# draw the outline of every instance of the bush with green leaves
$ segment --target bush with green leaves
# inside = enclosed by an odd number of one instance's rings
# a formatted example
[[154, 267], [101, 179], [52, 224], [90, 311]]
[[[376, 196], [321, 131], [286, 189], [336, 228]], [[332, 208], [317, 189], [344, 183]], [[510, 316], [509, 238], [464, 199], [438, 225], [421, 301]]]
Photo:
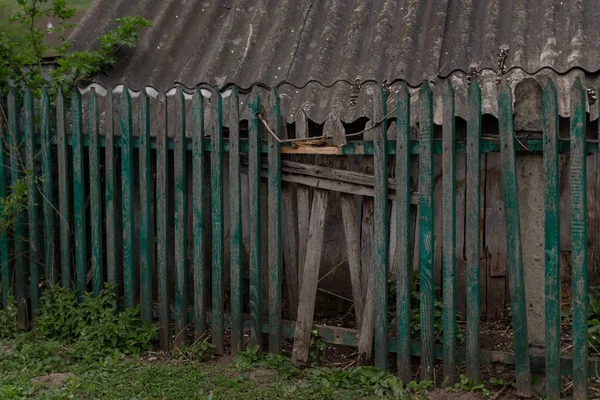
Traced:
[[[139, 40], [140, 32], [151, 25], [150, 21], [138, 16], [119, 18], [115, 20], [116, 27], [100, 37], [98, 48], [72, 52], [71, 44], [65, 36], [65, 30], [74, 26], [71, 20], [74, 16], [76, 9], [69, 5], [69, 0], [17, 0], [19, 9], [10, 16], [11, 30], [16, 24], [25, 35], [17, 38], [6, 28], [0, 31], [0, 85], [5, 92], [9, 85], [20, 89], [29, 88], [38, 94], [44, 87], [54, 94], [59, 86], [68, 87], [78, 84], [84, 84], [99, 73], [105, 72], [118, 61], [118, 51], [123, 48], [134, 47]], [[50, 50], [59, 55], [57, 59], [58, 66], [48, 74], [44, 70], [45, 57]], [[37, 21], [44, 17], [50, 17], [56, 22], [51, 27], [40, 29]], [[58, 44], [51, 48], [45, 40], [46, 36], [51, 33], [57, 36]]]
[[18, 332], [17, 325], [17, 308], [16, 303], [14, 297], [10, 296], [9, 295], [7, 303], [1, 311], [0, 309], [0, 340], [5, 339], [13, 339]]
[[71, 344], [70, 355], [76, 358], [95, 360], [107, 357], [117, 357], [121, 355], [136, 355], [142, 352], [151, 350], [157, 335], [157, 326], [144, 323], [141, 319], [139, 307], [119, 311], [114, 287], [107, 285], [99, 294], [85, 293], [80, 302], [75, 291], [57, 287], [45, 291], [40, 302], [40, 307], [37, 311], [34, 332], [38, 336], [48, 339], [58, 340]]

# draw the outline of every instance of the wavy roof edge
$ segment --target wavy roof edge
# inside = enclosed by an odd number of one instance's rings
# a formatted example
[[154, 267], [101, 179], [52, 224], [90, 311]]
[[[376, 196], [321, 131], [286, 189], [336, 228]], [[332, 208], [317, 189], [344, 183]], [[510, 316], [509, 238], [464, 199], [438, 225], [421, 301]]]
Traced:
[[[339, 81], [331, 86], [324, 86], [317, 82], [309, 82], [301, 87], [285, 84], [278, 85], [277, 91], [281, 99], [282, 114], [288, 123], [294, 122], [300, 110], [312, 121], [320, 124], [332, 116], [348, 123], [363, 117], [371, 119], [372, 111], [372, 99], [365, 88], [380, 87], [381, 83], [373, 80], [361, 82], [361, 88], [357, 94], [354, 106], [349, 102], [352, 95], [352, 84], [347, 81]], [[534, 79], [540, 100], [542, 87], [550, 80], [554, 83], [558, 92], [559, 114], [563, 117], [570, 117], [570, 91], [575, 79], [579, 78], [583, 80], [585, 87], [600, 90], [600, 73], [590, 74], [580, 69], [573, 69], [567, 74], [559, 74], [549, 68], [541, 69], [536, 75], [530, 75], [519, 69], [510, 70], [501, 78], [506, 79], [513, 92], [515, 101], [519, 101], [519, 97], [515, 95], [515, 90], [522, 81]], [[440, 126], [442, 122], [442, 105], [441, 90], [435, 89], [450, 80], [455, 92], [456, 116], [467, 119], [467, 95], [469, 83], [468, 74], [457, 73], [443, 79], [435, 79], [430, 82], [434, 91], [434, 122]], [[481, 88], [482, 96], [482, 113], [498, 117], [497, 94], [497, 74], [491, 70], [482, 71], [476, 79]], [[214, 87], [206, 82], [190, 87], [177, 82], [163, 90], [167, 96], [172, 96], [179, 87], [189, 101], [198, 87], [205, 98], [209, 98]], [[245, 104], [253, 91], [257, 91], [262, 97], [269, 97], [272, 88], [256, 82], [248, 88], [238, 88], [241, 102]], [[133, 87], [120, 83], [112, 88], [112, 93], [121, 93], [126, 86], [133, 98], [139, 96], [142, 89], [146, 89], [149, 96], [157, 97], [161, 90], [153, 86]], [[407, 85], [411, 94], [411, 107], [412, 123], [417, 121], [418, 92], [421, 86]], [[109, 88], [97, 81], [87, 86], [79, 88], [82, 94], [87, 92], [93, 87], [99, 96], [106, 96]], [[391, 94], [390, 101], [394, 101], [394, 93], [398, 91], [404, 80], [397, 80], [389, 84]], [[234, 84], [229, 84], [219, 88], [224, 98], [228, 98]], [[597, 119], [598, 108], [587, 105], [591, 119]]]

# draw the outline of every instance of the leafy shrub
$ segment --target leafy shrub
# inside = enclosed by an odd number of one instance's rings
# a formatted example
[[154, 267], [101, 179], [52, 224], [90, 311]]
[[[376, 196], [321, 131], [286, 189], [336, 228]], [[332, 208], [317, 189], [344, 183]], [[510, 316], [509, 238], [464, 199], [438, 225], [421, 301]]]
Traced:
[[8, 296], [8, 301], [3, 310], [0, 310], [0, 339], [10, 339], [14, 338], [17, 332], [17, 310], [16, 303], [14, 297]]
[[136, 355], [143, 351], [151, 350], [156, 337], [157, 330], [155, 325], [148, 325], [141, 320], [139, 307], [119, 312], [117, 308], [117, 300], [114, 287], [108, 285], [97, 295], [90, 293], [84, 294], [82, 301], [78, 303], [76, 291], [70, 290], [58, 287], [46, 290], [40, 302], [40, 306], [35, 324], [35, 333], [41, 337], [62, 341], [73, 344], [70, 354], [76, 358], [95, 360], [110, 356], [117, 356], [121, 354]]

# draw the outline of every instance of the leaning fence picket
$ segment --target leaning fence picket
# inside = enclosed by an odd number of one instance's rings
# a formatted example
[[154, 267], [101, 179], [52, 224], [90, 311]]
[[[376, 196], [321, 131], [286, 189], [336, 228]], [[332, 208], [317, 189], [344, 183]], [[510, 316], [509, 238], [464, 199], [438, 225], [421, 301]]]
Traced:
[[125, 88], [121, 94], [120, 111], [121, 143], [121, 183], [122, 205], [123, 278], [124, 302], [125, 308], [133, 308], [136, 302], [134, 252], [134, 204], [133, 181], [133, 141], [132, 112], [131, 97], [129, 89]]
[[531, 392], [531, 378], [528, 347], [528, 339], [522, 253], [520, 222], [520, 215], [518, 197], [517, 174], [513, 123], [512, 96], [511, 89], [504, 79], [500, 85], [498, 97], [499, 123], [501, 153], [502, 182], [505, 216], [507, 256], [509, 272], [509, 282], [514, 339], [515, 361], [517, 384], [517, 393], [522, 396], [529, 397]]
[[249, 200], [249, 240], [250, 252], [249, 261], [250, 283], [250, 318], [251, 342], [258, 345], [262, 344], [262, 323], [261, 319], [262, 311], [261, 244], [261, 206], [260, 189], [261, 185], [260, 170], [261, 143], [260, 134], [260, 121], [258, 114], [260, 111], [260, 98], [256, 89], [252, 94], [253, 101], [249, 105], [249, 109], [251, 118], [248, 137], [249, 147], [248, 160]]
[[76, 288], [81, 297], [86, 290], [87, 268], [87, 248], [86, 215], [85, 209], [86, 201], [85, 187], [83, 138], [81, 94], [77, 88], [72, 90], [71, 101], [72, 127], [73, 176], [74, 219], [75, 227], [75, 250]]
[[68, 148], [66, 134], [66, 113], [64, 96], [62, 90], [59, 90], [56, 101], [56, 126], [58, 166], [59, 183], [58, 193], [59, 201], [60, 223], [59, 229], [60, 245], [61, 283], [64, 288], [71, 288], [71, 242], [70, 238], [71, 234], [70, 227], [71, 212], [70, 205], [69, 166]]
[[[17, 304], [18, 316], [18, 324], [20, 329], [26, 329], [28, 325], [28, 317], [26, 303], [26, 289], [27, 275], [24, 261], [26, 252], [26, 245], [24, 235], [24, 229], [25, 223], [22, 213], [17, 213], [14, 220], [14, 228], [12, 233], [15, 255], [13, 272], [15, 276], [15, 295]], [[21, 143], [18, 132], [18, 99], [14, 89], [10, 89], [8, 97], [8, 122], [10, 142], [10, 155], [11, 185], [18, 186], [22, 176], [23, 167], [21, 163], [22, 158], [20, 152]]]
[[374, 130], [374, 187], [375, 191], [374, 200], [374, 249], [373, 260], [375, 293], [374, 294], [375, 317], [374, 332], [374, 363], [378, 368], [387, 369], [388, 353], [387, 348], [388, 326], [388, 280], [389, 258], [388, 250], [389, 234], [388, 213], [387, 128], [387, 92], [382, 88], [380, 92], [375, 92], [373, 96], [373, 114], [376, 121], [383, 121]]
[[573, 319], [573, 399], [588, 399], [588, 248], [587, 180], [586, 159], [587, 154], [586, 141], [586, 89], [579, 77], [574, 83], [571, 93], [571, 122], [570, 129], [571, 133], [570, 174], [571, 206], [572, 273]]
[[191, 130], [192, 134], [192, 157], [193, 207], [193, 235], [194, 251], [193, 255], [194, 259], [193, 267], [194, 287], [194, 327], [197, 338], [204, 334], [207, 328], [206, 323], [206, 303], [207, 299], [206, 270], [206, 262], [205, 253], [206, 249], [205, 230], [205, 188], [204, 181], [205, 177], [204, 146], [204, 98], [199, 87], [197, 87], [192, 100], [192, 105], [193, 127]]
[[107, 251], [106, 258], [107, 282], [115, 287], [115, 291], [119, 294], [119, 288], [116, 286], [119, 281], [119, 272], [117, 266], [117, 254], [116, 223], [117, 219], [116, 190], [116, 166], [115, 143], [114, 96], [112, 89], [109, 89], [107, 94], [105, 144], [105, 234]]
[[434, 183], [433, 154], [433, 93], [427, 80], [422, 86], [419, 96], [419, 115], [420, 119], [419, 132], [419, 210], [420, 246], [419, 250], [420, 258], [420, 305], [421, 327], [421, 379], [433, 380], [434, 322], [433, 308], [434, 304], [434, 248], [433, 244], [434, 222], [434, 205], [433, 201]]
[[35, 136], [33, 95], [28, 88], [24, 94], [24, 116], [25, 122], [24, 126], [25, 146], [25, 167], [28, 177], [27, 181], [28, 187], [27, 204], [28, 222], [29, 260], [29, 277], [30, 289], [29, 293], [31, 310], [32, 317], [38, 308], [39, 300], [39, 285], [40, 281], [39, 276], [40, 254], [41, 245], [39, 233], [38, 208], [38, 193], [35, 162], [36, 144]]
[[[8, 236], [7, 231], [3, 229], [0, 232], [0, 274], [2, 294], [2, 303], [5, 311], [8, 305], [9, 297], [12, 291], [12, 277], [9, 258]], [[3, 120], [0, 124], [0, 198], [5, 199], [7, 195], [7, 185], [6, 168], [7, 162], [6, 157], [7, 151], [7, 135], [6, 126]], [[0, 95], [0, 106], [4, 110], [6, 110], [3, 96]]]
[[[52, 162], [51, 119], [50, 99], [47, 90], [42, 90], [41, 115], [41, 154], [42, 186], [43, 208], [44, 234], [44, 259], [46, 287], [50, 288], [54, 286], [56, 281], [55, 260], [55, 217], [54, 194], [54, 182]], [[0, 178], [0, 186], [3, 182]], [[1, 161], [0, 165], [3, 165]]]
[[174, 104], [174, 167], [174, 231], [175, 309], [175, 334], [174, 345], [180, 349], [186, 344], [187, 308], [187, 207], [186, 184], [187, 178], [186, 165], [186, 140], [185, 136], [186, 128], [185, 120], [186, 116], [184, 93], [179, 87], [175, 93]]
[[216, 354], [224, 354], [224, 338], [224, 228], [223, 187], [223, 120], [222, 99], [219, 89], [216, 85], [211, 92], [211, 142], [212, 146], [211, 153], [211, 224], [212, 236], [211, 240], [212, 246], [212, 327], [211, 332]]
[[139, 191], [140, 206], [139, 229], [139, 248], [140, 294], [141, 316], [144, 321], [148, 323], [152, 323], [152, 306], [153, 298], [152, 267], [153, 263], [152, 254], [152, 236], [150, 231], [152, 218], [152, 172], [150, 142], [150, 102], [148, 94], [145, 87], [140, 94], [138, 108], [139, 156], [138, 164], [139, 166]]
[[397, 133], [396, 144], [396, 197], [397, 203], [396, 226], [397, 248], [396, 253], [398, 269], [397, 276], [397, 304], [396, 308], [397, 328], [397, 368], [400, 379], [404, 382], [412, 381], [410, 310], [412, 269], [411, 262], [411, 231], [410, 226], [411, 216], [410, 157], [411, 146], [410, 133], [410, 96], [406, 83], [403, 82], [398, 96], [396, 112]]
[[274, 124], [274, 132], [277, 138], [269, 134], [268, 143], [268, 214], [269, 256], [268, 254], [269, 266], [269, 352], [276, 353], [281, 353], [281, 328], [282, 294], [281, 290], [282, 282], [282, 243], [281, 220], [281, 167], [280, 144], [277, 139], [282, 137], [281, 115], [280, 108], [280, 99], [276, 89], [272, 89], [272, 120]]
[[91, 263], [92, 273], [92, 284], [93, 292], [97, 295], [102, 288], [103, 280], [102, 266], [103, 262], [102, 215], [101, 206], [102, 208], [101, 191], [99, 130], [98, 107], [98, 101], [96, 92], [93, 87], [88, 102], [88, 125], [89, 147], [89, 174], [90, 218], [91, 249], [92, 255]]
[[167, 136], [168, 117], [167, 112], [167, 99], [165, 93], [161, 92], [158, 97], [157, 123], [158, 129], [157, 135], [156, 178], [156, 246], [156, 254], [159, 308], [158, 314], [159, 318], [159, 342], [160, 348], [164, 351], [168, 351], [170, 344], [170, 318], [169, 295], [169, 258], [168, 260], [169, 236], [168, 200], [169, 186]]
[[466, 312], [467, 326], [466, 330], [467, 344], [467, 376], [472, 382], [479, 383], [480, 363], [479, 349], [480, 345], [480, 243], [481, 220], [481, 91], [477, 82], [472, 82], [469, 87], [468, 97], [467, 148], [466, 205], [466, 228], [465, 241], [467, 265], [466, 270], [466, 285], [467, 295]]
[[543, 89], [542, 102], [542, 110], [544, 137], [544, 164], [545, 236], [545, 307], [546, 329], [545, 333], [546, 381], [546, 397], [550, 399], [556, 399], [560, 398], [560, 294], [560, 238], [559, 183], [558, 112], [556, 87], [550, 82]]
[[242, 193], [240, 169], [240, 153], [239, 98], [238, 87], [233, 87], [229, 100], [229, 148], [230, 225], [230, 252], [231, 318], [231, 351], [233, 355], [242, 350], [243, 338], [243, 275], [242, 252], [243, 248], [242, 237]]
[[456, 186], [455, 182], [456, 178], [455, 112], [455, 104], [454, 91], [449, 80], [443, 90], [443, 172], [443, 284], [444, 307], [443, 316], [443, 363], [444, 377], [450, 384], [454, 383], [456, 372]]

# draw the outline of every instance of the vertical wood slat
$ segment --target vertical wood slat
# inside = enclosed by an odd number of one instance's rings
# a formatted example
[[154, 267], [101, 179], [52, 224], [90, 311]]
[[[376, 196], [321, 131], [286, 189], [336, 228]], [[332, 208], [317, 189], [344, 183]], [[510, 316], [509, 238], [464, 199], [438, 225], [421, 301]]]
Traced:
[[559, 160], [558, 145], [559, 125], [557, 95], [556, 89], [553, 83], [549, 82], [543, 89], [542, 104], [544, 154], [544, 164], [545, 236], [545, 310], [546, 328], [545, 332], [546, 386], [546, 397], [550, 399], [560, 399], [560, 393], [560, 289], [560, 246], [559, 183]]
[[164, 351], [168, 351], [170, 346], [170, 323], [168, 258], [169, 238], [168, 228], [169, 224], [168, 214], [168, 197], [169, 189], [168, 166], [167, 133], [168, 122], [167, 107], [167, 97], [162, 91], [158, 96], [158, 100], [157, 121], [158, 119], [156, 170], [156, 228], [157, 256], [157, 271], [159, 310], [159, 342], [160, 348]]
[[187, 200], [186, 183], [187, 179], [186, 166], [186, 146], [185, 101], [182, 89], [178, 87], [174, 100], [174, 180], [174, 234], [175, 302], [175, 333], [174, 346], [180, 349], [186, 344], [187, 306]]
[[231, 294], [231, 351], [233, 355], [242, 350], [243, 338], [243, 274], [242, 253], [243, 249], [242, 236], [242, 198], [240, 157], [239, 100], [238, 88], [234, 87], [229, 100], [229, 142], [230, 146], [229, 157], [230, 213], [230, 254]]
[[139, 244], [140, 294], [141, 316], [144, 321], [148, 323], [152, 322], [153, 283], [152, 278], [153, 271], [151, 227], [152, 213], [152, 172], [150, 142], [150, 106], [149, 97], [145, 88], [140, 95], [138, 108], [139, 150], [139, 188], [140, 208], [139, 231]]
[[251, 117], [249, 129], [248, 179], [249, 181], [249, 244], [250, 250], [249, 261], [250, 283], [250, 315], [251, 323], [250, 327], [251, 333], [251, 342], [258, 345], [262, 344], [262, 287], [261, 270], [262, 266], [261, 261], [261, 222], [260, 175], [260, 154], [261, 150], [260, 131], [260, 121], [257, 114], [260, 112], [260, 98], [257, 92], [251, 94], [254, 101], [249, 104], [249, 109]]
[[[52, 148], [50, 127], [51, 125], [51, 119], [50, 100], [47, 91], [43, 89], [42, 93], [41, 114], [41, 149], [42, 185], [43, 207], [44, 233], [44, 259], [46, 286], [52, 288], [56, 282], [55, 259], [55, 220], [54, 189], [52, 159]], [[4, 184], [0, 177], [0, 185]], [[0, 165], [4, 164], [0, 160]]]
[[[283, 262], [282, 255], [281, 206], [281, 167], [280, 144], [273, 136], [269, 135], [268, 142], [268, 200], [269, 254], [268, 258], [269, 264], [269, 352], [277, 354], [281, 352], [281, 343], [282, 277]], [[280, 139], [282, 135], [280, 104], [280, 99], [275, 88], [272, 92], [272, 112], [274, 124], [274, 132]]]
[[73, 175], [74, 218], [75, 228], [75, 248], [76, 288], [81, 297], [86, 290], [87, 268], [87, 250], [86, 215], [85, 208], [86, 204], [84, 158], [83, 148], [82, 115], [82, 109], [81, 94], [76, 87], [72, 92], [71, 100], [72, 128]]
[[406, 83], [403, 82], [398, 96], [396, 114], [397, 127], [396, 148], [396, 171], [395, 169], [397, 210], [396, 219], [396, 236], [397, 246], [396, 255], [397, 259], [396, 264], [398, 269], [397, 276], [396, 296], [397, 342], [398, 351], [397, 356], [397, 363], [398, 375], [403, 382], [410, 382], [412, 378], [410, 313], [412, 268], [411, 263], [411, 207], [410, 196], [411, 192], [410, 181], [410, 149], [411, 145], [410, 132], [410, 97]]
[[512, 94], [507, 82], [503, 80], [500, 85], [498, 99], [500, 140], [502, 172], [502, 181], [505, 217], [507, 253], [509, 272], [509, 281], [514, 339], [515, 363], [517, 386], [517, 395], [528, 397], [531, 393], [531, 379], [528, 348], [526, 311], [523, 267], [519, 208], [513, 123]]
[[133, 165], [133, 140], [132, 113], [131, 96], [129, 90], [125, 87], [121, 95], [120, 112], [121, 140], [121, 179], [122, 207], [123, 253], [123, 264], [124, 304], [125, 308], [134, 308], [136, 302], [134, 253], [134, 220]]
[[374, 296], [375, 316], [374, 345], [374, 358], [375, 366], [383, 370], [387, 369], [388, 353], [387, 348], [388, 326], [388, 280], [389, 258], [388, 250], [389, 235], [388, 212], [388, 198], [387, 121], [385, 117], [387, 113], [387, 95], [383, 87], [379, 93], [374, 92], [373, 115], [376, 121], [382, 120], [381, 124], [374, 129], [374, 208], [374, 257], [373, 261], [375, 298]]
[[467, 375], [472, 382], [479, 383], [480, 377], [480, 358], [479, 354], [480, 346], [480, 265], [481, 243], [480, 238], [481, 220], [481, 91], [478, 82], [472, 82], [469, 87], [468, 94], [467, 148], [466, 207], [466, 227], [465, 246], [467, 262], [466, 270], [467, 294], [466, 314], [467, 318]]
[[[206, 278], [206, 264], [205, 253], [206, 249], [205, 230], [205, 213], [204, 208], [205, 188], [204, 181], [205, 177], [204, 150], [204, 138], [205, 134], [204, 127], [204, 98], [199, 87], [197, 87], [192, 100], [192, 113], [194, 126], [192, 130], [192, 156], [193, 178], [193, 218], [194, 266], [194, 327], [197, 337], [204, 334], [207, 328], [206, 323], [206, 303], [207, 297]], [[233, 336], [232, 338], [232, 348], [233, 346]]]
[[455, 104], [454, 91], [449, 80], [443, 90], [443, 158], [442, 162], [443, 174], [443, 294], [444, 309], [443, 314], [443, 363], [444, 379], [450, 383], [454, 383], [456, 372], [456, 188], [455, 184], [456, 180], [455, 116]]
[[354, 309], [356, 316], [356, 322], [358, 330], [361, 330], [363, 319], [364, 305], [364, 301], [361, 277], [360, 228], [358, 225], [357, 212], [354, 196], [350, 194], [340, 193], [340, 202], [345, 234], [345, 241], [348, 254], [348, 262], [350, 273], [354, 305]]
[[[18, 320], [18, 327], [25, 330], [28, 326], [28, 317], [26, 303], [26, 287], [27, 277], [23, 255], [26, 251], [24, 236], [24, 217], [22, 213], [17, 213], [14, 220], [13, 238], [15, 255], [18, 255], [14, 258], [15, 294], [17, 304]], [[11, 88], [8, 97], [8, 122], [10, 142], [10, 155], [11, 185], [18, 185], [22, 175], [22, 170], [20, 150], [21, 144], [18, 133], [18, 100], [15, 91]]]
[[92, 270], [92, 286], [94, 294], [98, 294], [102, 288], [103, 280], [102, 264], [103, 266], [102, 219], [101, 180], [99, 168], [100, 164], [98, 104], [97, 95], [93, 87], [88, 102], [89, 111], [88, 114], [88, 133], [90, 141], [89, 150], [90, 220], [92, 262], [91, 266]]
[[66, 112], [63, 91], [59, 90], [56, 101], [56, 118], [57, 140], [58, 166], [58, 175], [63, 178], [58, 180], [59, 188], [58, 187], [60, 222], [59, 229], [60, 245], [61, 283], [64, 288], [71, 288], [71, 261], [70, 218], [71, 214], [70, 205], [69, 169], [67, 139], [66, 138]]
[[572, 266], [573, 324], [573, 399], [588, 399], [588, 251], [587, 247], [588, 243], [587, 177], [586, 158], [587, 154], [586, 141], [586, 90], [579, 78], [574, 83], [571, 93], [571, 123], [570, 127], [571, 135], [570, 170], [571, 214]]
[[[309, 224], [310, 218], [310, 204], [311, 192], [309, 187], [302, 185], [297, 185], [296, 190], [297, 199], [298, 247], [298, 294], [302, 285], [302, 279], [303, 275], [302, 268], [304, 265], [307, 249]], [[304, 110], [300, 109], [296, 114], [295, 125], [295, 138], [306, 138], [309, 136], [308, 127], [308, 120]], [[309, 164], [313, 157], [311, 156], [302, 156], [301, 161]]]
[[29, 262], [30, 304], [32, 317], [35, 313], [39, 304], [39, 271], [40, 253], [41, 245], [39, 233], [38, 206], [38, 194], [35, 161], [36, 144], [35, 135], [33, 97], [31, 92], [28, 88], [24, 94], [24, 110], [25, 124], [24, 128], [25, 140], [25, 166], [27, 177], [28, 190], [27, 203], [28, 220]]
[[119, 272], [117, 267], [116, 256], [117, 251], [112, 250], [117, 248], [116, 231], [116, 212], [117, 208], [116, 201], [116, 177], [115, 142], [114, 98], [113, 90], [109, 90], [107, 96], [106, 119], [106, 128], [105, 137], [106, 139], [105, 152], [105, 233], [107, 253], [106, 258], [107, 282], [115, 287], [115, 291], [119, 294], [119, 289], [117, 286], [119, 282]]
[[212, 237], [211, 241], [212, 245], [212, 325], [211, 330], [215, 353], [224, 354], [224, 285], [224, 219], [223, 196], [223, 122], [222, 99], [219, 89], [216, 85], [211, 93], [211, 141], [212, 145], [211, 154], [211, 183]]
[[321, 189], [315, 189], [312, 206], [306, 258], [303, 269], [303, 283], [300, 290], [298, 315], [295, 327], [294, 340], [294, 346], [292, 352], [292, 361], [296, 364], [305, 365], [308, 361], [311, 330], [313, 321], [321, 257], [323, 247], [324, 229], [325, 218], [328, 204], [329, 191]]
[[[8, 235], [6, 230], [0, 230], [0, 274], [2, 293], [2, 303], [5, 310], [7, 308], [9, 296], [12, 291], [12, 281], [11, 266], [9, 262], [9, 256]], [[4, 121], [0, 121], [0, 198], [5, 199], [7, 195], [7, 178], [6, 173], [7, 157], [10, 145], [7, 129]], [[6, 109], [3, 96], [0, 95], [0, 106], [5, 113]]]
[[424, 82], [419, 95], [419, 175], [419, 191], [420, 195], [419, 202], [419, 212], [420, 244], [419, 248], [420, 260], [420, 309], [422, 350], [421, 355], [421, 379], [433, 380], [433, 367], [434, 317], [433, 313], [434, 301], [434, 248], [433, 243], [434, 221], [433, 197], [434, 187], [433, 150], [433, 93], [428, 82]]

